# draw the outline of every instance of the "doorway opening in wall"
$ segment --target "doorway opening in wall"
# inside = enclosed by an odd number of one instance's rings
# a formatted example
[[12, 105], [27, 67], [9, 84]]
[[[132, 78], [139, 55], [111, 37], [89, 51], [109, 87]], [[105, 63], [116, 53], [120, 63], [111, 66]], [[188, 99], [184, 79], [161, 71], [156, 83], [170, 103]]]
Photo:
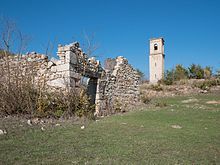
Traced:
[[91, 104], [95, 104], [96, 96], [96, 92], [97, 88], [98, 80], [97, 78], [90, 78], [88, 82], [87, 91], [88, 95], [90, 98], [90, 100]]
[[155, 80], [156, 78], [156, 73], [155, 75]]
[[96, 96], [96, 92], [98, 79], [96, 78], [91, 78], [83, 76], [82, 76], [81, 80], [81, 84], [86, 90], [86, 92], [90, 98], [90, 102], [92, 105], [95, 104]]

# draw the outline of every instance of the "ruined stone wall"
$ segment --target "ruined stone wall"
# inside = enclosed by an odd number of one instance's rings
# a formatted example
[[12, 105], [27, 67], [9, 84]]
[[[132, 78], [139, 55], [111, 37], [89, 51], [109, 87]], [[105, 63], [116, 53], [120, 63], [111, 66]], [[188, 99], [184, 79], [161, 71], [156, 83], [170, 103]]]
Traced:
[[82, 50], [79, 46], [79, 43], [76, 42], [71, 44], [63, 46], [59, 45], [57, 55], [59, 56], [59, 60], [51, 62], [50, 75], [49, 81], [46, 83], [50, 86], [65, 88], [66, 86], [74, 88], [80, 87], [81, 83], [81, 80], [83, 76], [91, 78], [97, 78], [101, 75], [102, 69], [99, 61], [98, 61], [94, 58], [88, 58], [88, 57]]
[[[98, 115], [105, 115], [113, 113], [118, 112], [126, 111], [127, 110], [134, 105], [139, 101], [139, 83], [140, 77], [136, 70], [130, 65], [128, 63], [127, 59], [121, 56], [120, 56], [115, 59], [110, 60], [106, 61], [108, 67], [107, 67], [105, 75], [99, 81], [97, 89], [97, 102], [96, 100], [97, 107], [96, 111], [100, 114]], [[111, 64], [115, 64], [114, 68]]]
[[[124, 57], [120, 56], [115, 59], [107, 59], [105, 64], [106, 68], [105, 70], [102, 68], [100, 62], [93, 57], [89, 58], [82, 50], [77, 42], [66, 45], [59, 45], [57, 54], [60, 59], [48, 59], [48, 57], [44, 55], [33, 52], [19, 57], [14, 56], [7, 59], [0, 59], [0, 67], [7, 69], [7, 64], [10, 66], [11, 70], [16, 70], [16, 67], [21, 67], [20, 71], [20, 76], [26, 77], [27, 72], [34, 82], [39, 87], [44, 90], [50, 91], [74, 89], [80, 88], [84, 84], [86, 83], [87, 91], [91, 99], [92, 103], [96, 103], [96, 111], [99, 115], [125, 111], [139, 101], [139, 80], [140, 78], [137, 72], [128, 62]], [[0, 81], [2, 77], [7, 78], [7, 74], [6, 76], [1, 76]]]
[[[0, 59], [0, 69], [1, 71], [0, 76], [0, 80], [2, 84], [9, 83], [16, 83], [16, 81], [30, 81], [32, 82], [29, 82], [33, 84], [41, 81], [41, 77], [40, 76], [44, 70], [46, 70], [48, 66], [48, 57], [42, 54], [38, 54], [34, 52], [30, 53], [26, 54], [28, 55], [15, 56], [11, 56], [5, 57]], [[46, 75], [43, 73], [45, 76], [46, 79]]]
[[[41, 86], [43, 86], [45, 90], [55, 90], [60, 89], [65, 90], [70, 87], [71, 88], [79, 88], [81, 84], [81, 80], [83, 76], [99, 79], [102, 69], [99, 61], [94, 58], [89, 58], [82, 50], [79, 46], [79, 43], [75, 42], [68, 45], [59, 45], [57, 54], [60, 59], [49, 59], [46, 55], [35, 53], [37, 52], [28, 53], [25, 55], [19, 56], [8, 56], [10, 57], [0, 59], [1, 68], [5, 68], [5, 71], [9, 66], [11, 74], [14, 71], [19, 70], [15, 67], [19, 67], [21, 72], [21, 76], [27, 76], [27, 74], [31, 74], [35, 82]], [[12, 77], [16, 76], [16, 74], [12, 74]]]

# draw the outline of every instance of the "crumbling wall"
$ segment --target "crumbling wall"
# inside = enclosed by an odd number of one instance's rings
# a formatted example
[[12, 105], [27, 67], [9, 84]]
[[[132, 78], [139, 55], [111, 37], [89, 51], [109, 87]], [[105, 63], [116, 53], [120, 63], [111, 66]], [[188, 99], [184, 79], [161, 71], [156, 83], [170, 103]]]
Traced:
[[82, 85], [86, 84], [88, 94], [91, 98], [92, 103], [96, 103], [96, 111], [99, 115], [125, 111], [139, 101], [139, 75], [136, 70], [132, 67], [124, 57], [120, 56], [115, 59], [107, 59], [105, 63], [105, 69], [102, 68], [100, 62], [93, 57], [89, 58], [81, 49], [78, 42], [67, 45], [59, 45], [57, 54], [60, 59], [48, 59], [48, 57], [44, 55], [35, 53], [36, 52], [29, 53], [20, 57], [13, 56], [6, 60], [1, 59], [0, 63], [3, 68], [7, 68], [7, 63], [12, 69], [18, 66], [23, 68], [21, 70], [25, 71], [30, 74], [36, 84], [43, 90], [52, 91], [74, 89], [80, 88]]
[[102, 71], [102, 69], [99, 61], [94, 58], [88, 58], [88, 57], [82, 50], [79, 46], [79, 42], [76, 42], [71, 44], [62, 46], [63, 45], [59, 45], [57, 55], [59, 56], [59, 60], [55, 61], [50, 61], [51, 63], [49, 80], [47, 83], [47, 85], [55, 87], [65, 88], [66, 87], [76, 88], [80, 87], [82, 77], [95, 78], [99, 78]]
[[37, 83], [37, 80], [41, 81], [41, 78], [38, 76], [40, 75], [47, 69], [48, 65], [48, 57], [42, 54], [39, 54], [35, 52], [31, 52], [33, 53], [27, 53], [26, 55], [22, 55], [10, 56], [4, 57], [0, 59], [0, 71], [1, 69], [0, 78], [0, 82], [1, 80], [3, 84], [6, 83], [17, 83], [15, 82], [19, 80], [26, 81], [31, 81], [32, 84]]
[[128, 63], [127, 59], [121, 56], [120, 56], [115, 59], [108, 59], [105, 63], [106, 66], [107, 64], [107, 68], [104, 76], [99, 80], [97, 90], [97, 96], [96, 105], [97, 103], [96, 112], [100, 115], [104, 115], [113, 113], [126, 111], [128, 109], [134, 105], [139, 101], [139, 83], [140, 77], [137, 71], [130, 65]]
[[[0, 59], [1, 68], [6, 70], [6, 69], [10, 68], [10, 74], [14, 71], [18, 70], [17, 67], [19, 67], [22, 76], [26, 76], [26, 73], [30, 74], [36, 84], [40, 86], [44, 90], [66, 90], [70, 88], [79, 88], [82, 84], [82, 78], [86, 76], [89, 80], [92, 79], [90, 86], [94, 80], [99, 78], [101, 74], [102, 70], [100, 62], [93, 57], [89, 58], [81, 49], [78, 42], [75, 42], [68, 45], [59, 45], [57, 54], [59, 59], [54, 58], [50, 59], [45, 55], [36, 53], [37, 52], [27, 53], [26, 55], [18, 56], [9, 56], [5, 58]], [[17, 74], [12, 74], [11, 77], [15, 77]], [[4, 76], [7, 78], [7, 75]], [[89, 84], [89, 81], [86, 83]]]

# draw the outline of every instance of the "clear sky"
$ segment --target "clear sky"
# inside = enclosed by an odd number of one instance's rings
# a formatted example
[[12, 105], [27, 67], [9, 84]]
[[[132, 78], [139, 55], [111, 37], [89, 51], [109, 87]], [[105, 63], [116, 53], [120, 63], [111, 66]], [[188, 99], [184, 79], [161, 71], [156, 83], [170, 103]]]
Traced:
[[169, 69], [173, 67], [177, 64], [182, 64], [187, 67], [193, 63], [200, 64], [203, 66], [212, 66], [214, 71], [220, 68], [220, 0], [0, 0], [0, 16], [5, 16], [15, 21], [22, 32], [31, 36], [32, 39], [27, 50], [44, 53], [49, 40], [54, 43], [55, 49], [53, 52], [55, 56], [58, 43], [63, 44], [67, 44], [73, 41], [81, 38], [84, 31], [89, 34], [95, 34], [95, 40], [99, 45], [99, 49], [97, 52], [101, 61], [108, 57], [115, 57], [119, 55], [126, 57], [133, 66], [143, 71], [148, 78], [148, 74], [149, 38], [164, 37], [165, 41], [165, 69]]

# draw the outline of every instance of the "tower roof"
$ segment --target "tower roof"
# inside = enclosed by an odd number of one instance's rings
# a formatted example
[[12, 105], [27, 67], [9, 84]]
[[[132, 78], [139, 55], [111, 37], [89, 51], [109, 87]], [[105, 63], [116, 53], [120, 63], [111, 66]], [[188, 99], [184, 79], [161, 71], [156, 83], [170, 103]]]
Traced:
[[163, 37], [159, 37], [157, 38], [151, 38], [149, 39], [150, 41], [155, 40], [162, 39], [163, 43], [164, 41]]

